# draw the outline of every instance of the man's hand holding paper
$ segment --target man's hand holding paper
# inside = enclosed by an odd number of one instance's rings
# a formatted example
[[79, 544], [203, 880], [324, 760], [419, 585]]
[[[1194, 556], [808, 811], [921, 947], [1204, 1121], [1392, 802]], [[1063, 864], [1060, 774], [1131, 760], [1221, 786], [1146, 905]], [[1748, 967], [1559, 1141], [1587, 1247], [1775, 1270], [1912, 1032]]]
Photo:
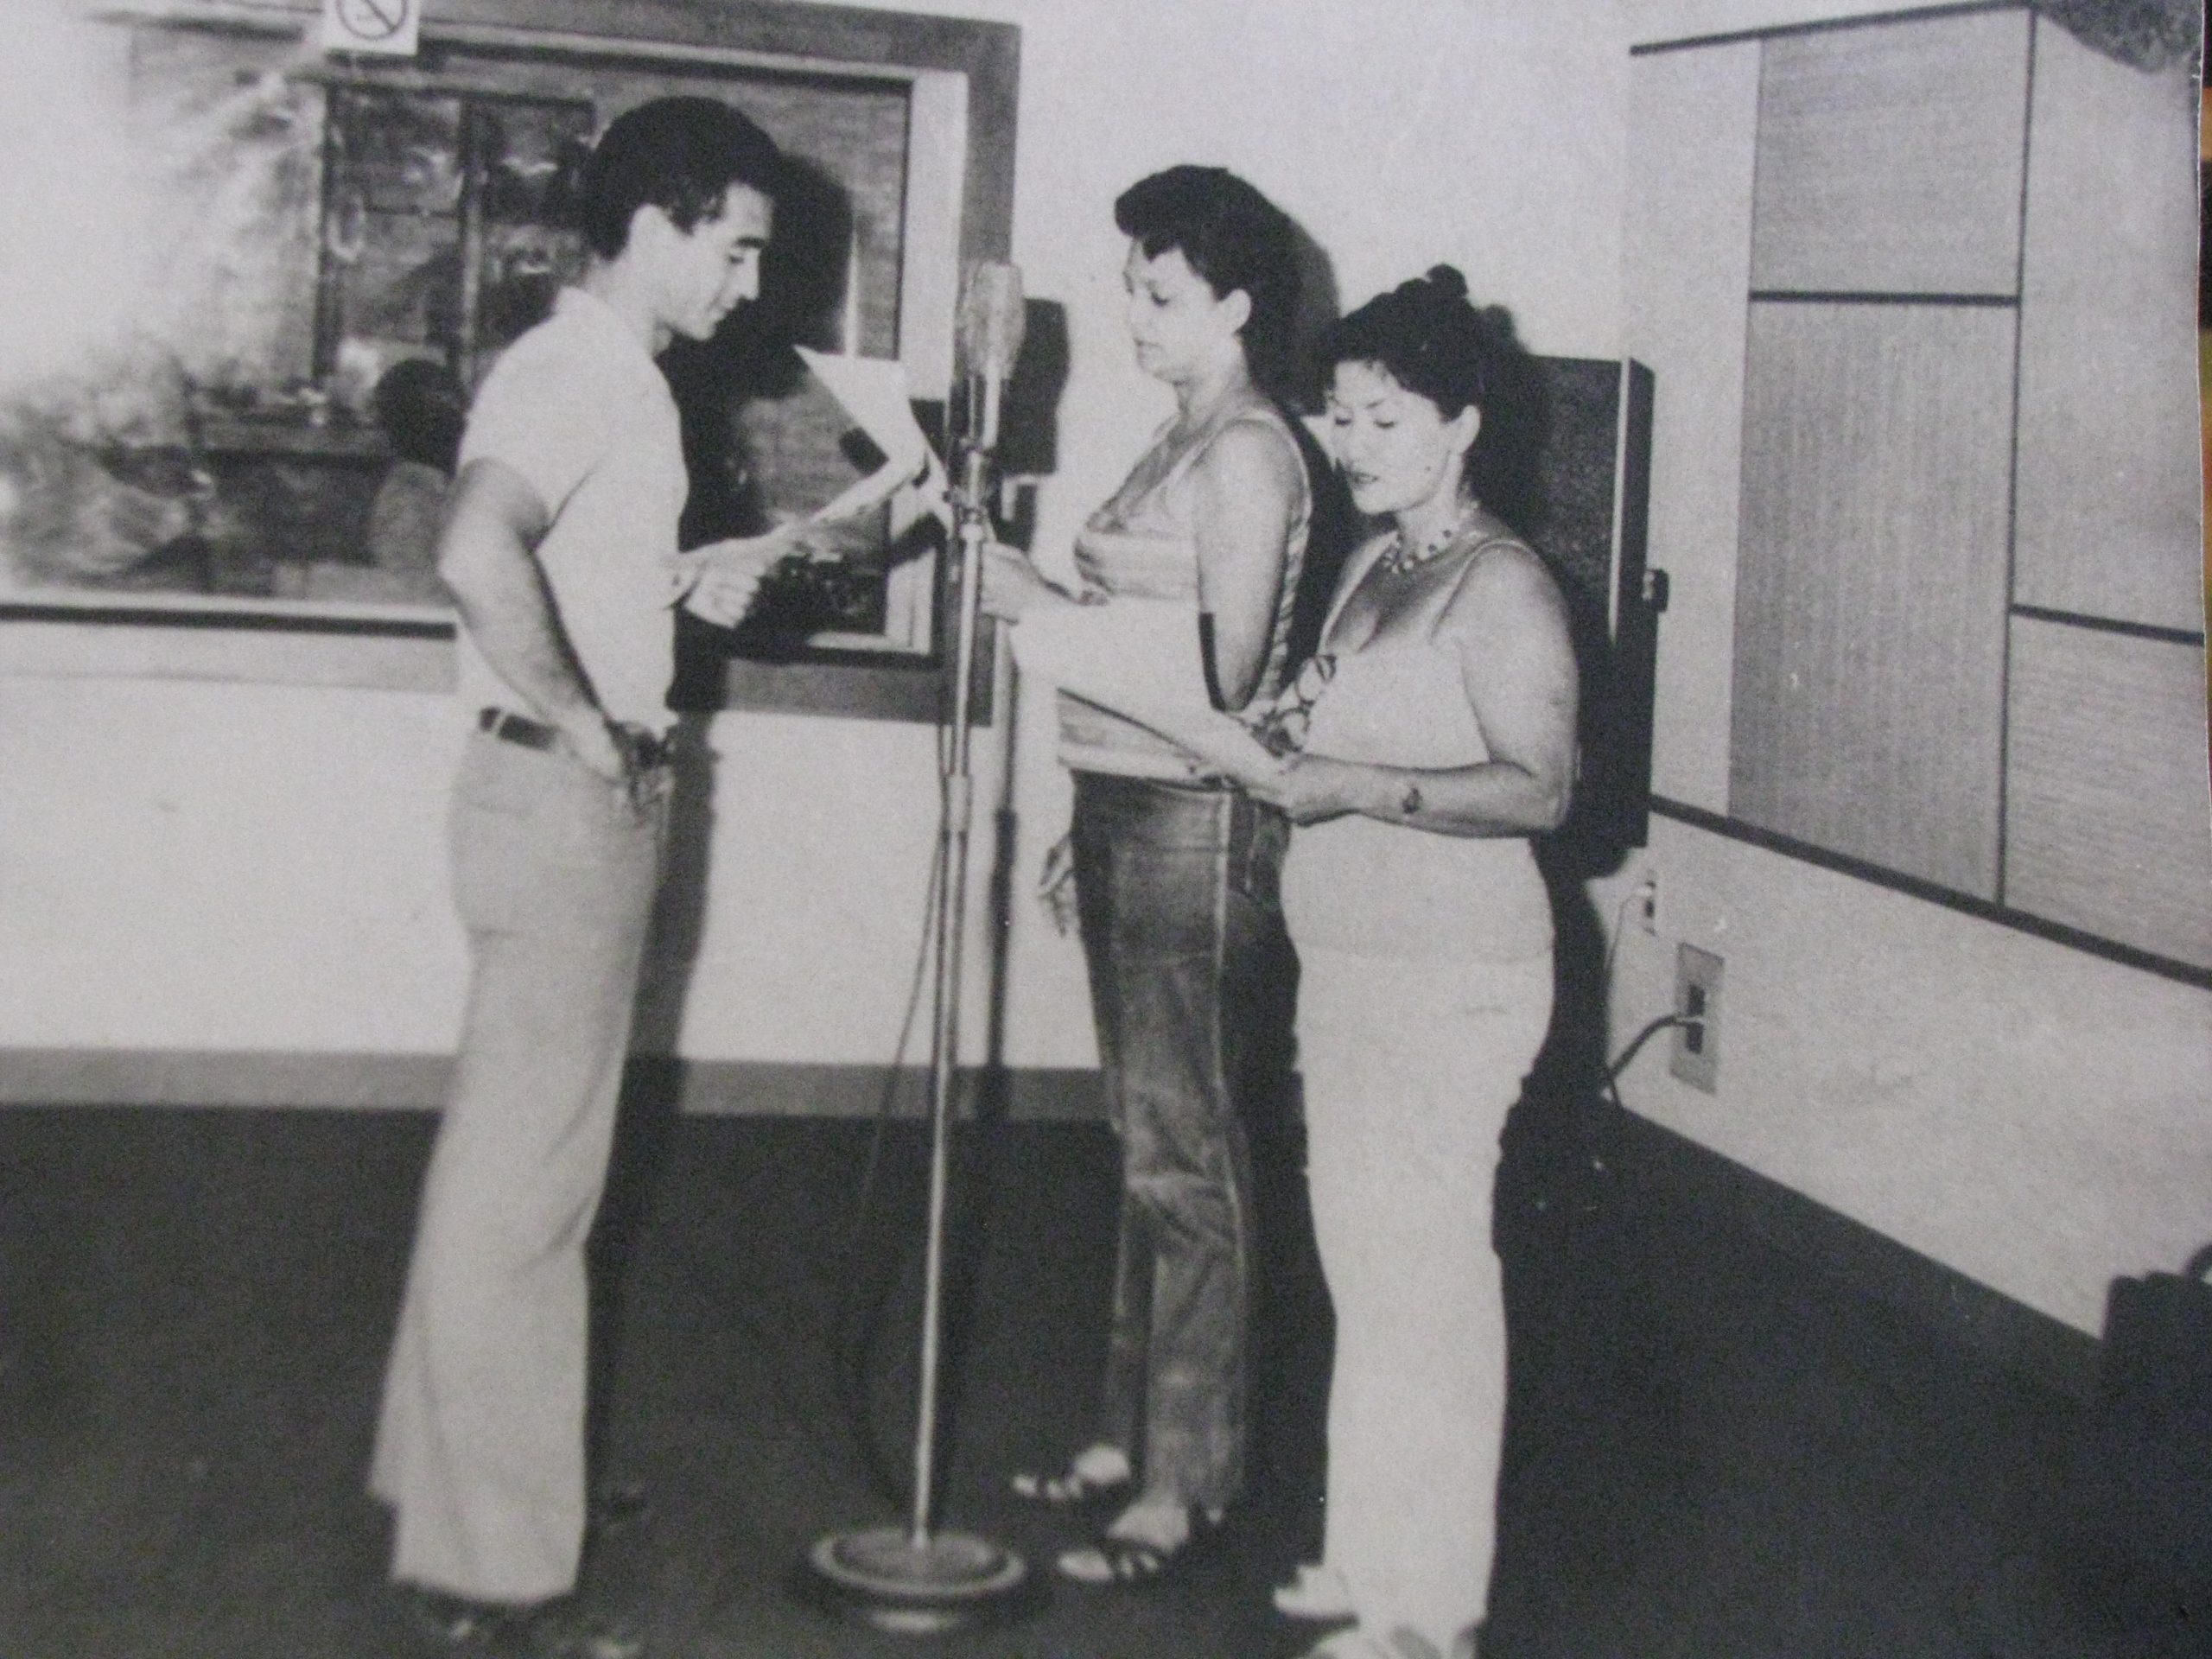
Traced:
[[782, 526], [760, 537], [730, 538], [704, 544], [675, 556], [671, 567], [678, 600], [684, 609], [718, 626], [733, 627], [744, 619], [767, 571], [785, 558], [803, 553], [798, 526]]

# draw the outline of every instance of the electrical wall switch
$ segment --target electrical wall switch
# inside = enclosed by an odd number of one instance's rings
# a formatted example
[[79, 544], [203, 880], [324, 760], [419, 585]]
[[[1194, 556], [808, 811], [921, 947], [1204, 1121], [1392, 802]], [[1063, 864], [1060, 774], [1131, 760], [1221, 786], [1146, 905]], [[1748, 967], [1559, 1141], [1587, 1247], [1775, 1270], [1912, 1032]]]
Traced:
[[1678, 948], [1675, 1013], [1688, 1023], [1675, 1027], [1669, 1071], [1675, 1077], [1711, 1094], [1717, 1091], [1722, 958], [1686, 943]]

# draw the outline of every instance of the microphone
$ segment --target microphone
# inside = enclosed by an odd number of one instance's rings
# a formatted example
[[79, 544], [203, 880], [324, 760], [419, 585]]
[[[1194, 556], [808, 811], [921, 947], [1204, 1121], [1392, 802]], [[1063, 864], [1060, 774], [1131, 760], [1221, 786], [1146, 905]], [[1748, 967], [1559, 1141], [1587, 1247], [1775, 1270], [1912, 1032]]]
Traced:
[[[1019, 267], [1006, 262], [985, 261], [972, 267], [959, 305], [957, 333], [960, 352], [970, 389], [970, 416], [974, 448], [986, 454], [995, 451], [998, 444], [1001, 397], [1021, 346], [1026, 322], [1021, 277]], [[980, 385], [980, 413], [975, 394]]]

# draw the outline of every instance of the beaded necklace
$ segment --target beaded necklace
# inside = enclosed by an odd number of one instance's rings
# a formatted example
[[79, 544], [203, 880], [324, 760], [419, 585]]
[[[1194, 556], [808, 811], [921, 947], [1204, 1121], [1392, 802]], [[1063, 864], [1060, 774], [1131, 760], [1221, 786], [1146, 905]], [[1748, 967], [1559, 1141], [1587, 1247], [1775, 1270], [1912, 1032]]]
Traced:
[[1480, 509], [1478, 502], [1469, 499], [1448, 524], [1428, 537], [1416, 549], [1408, 547], [1402, 527], [1395, 534], [1392, 545], [1376, 562], [1385, 575], [1397, 575], [1427, 564], [1457, 543], [1470, 527]]

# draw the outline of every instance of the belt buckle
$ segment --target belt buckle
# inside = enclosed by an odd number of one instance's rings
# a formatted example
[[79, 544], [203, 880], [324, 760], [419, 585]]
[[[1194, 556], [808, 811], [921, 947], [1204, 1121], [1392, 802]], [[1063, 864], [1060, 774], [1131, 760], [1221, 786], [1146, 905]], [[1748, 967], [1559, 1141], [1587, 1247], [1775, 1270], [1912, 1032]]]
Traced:
[[479, 712], [478, 728], [495, 739], [536, 750], [549, 750], [556, 747], [559, 741], [557, 730], [505, 709], [495, 707], [486, 707]]
[[669, 735], [648, 731], [632, 731], [627, 738], [633, 766], [640, 769], [652, 769], [668, 766], [672, 760], [673, 746]]

